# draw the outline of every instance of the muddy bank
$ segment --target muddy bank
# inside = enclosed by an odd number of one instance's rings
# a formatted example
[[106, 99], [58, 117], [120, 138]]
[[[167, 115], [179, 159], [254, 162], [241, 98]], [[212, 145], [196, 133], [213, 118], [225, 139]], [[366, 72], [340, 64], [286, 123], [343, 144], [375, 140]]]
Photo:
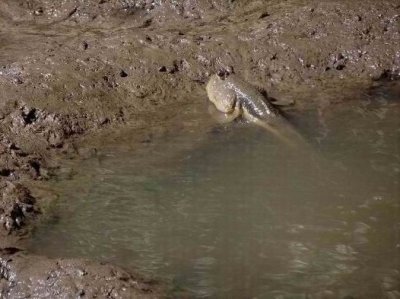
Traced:
[[[298, 108], [313, 102], [328, 107], [353, 93], [362, 92], [376, 79], [394, 80], [400, 72], [400, 3], [396, 1], [245, 1], [212, 0], [206, 1], [120, 1], [116, 0], [88, 1], [67, 0], [56, 4], [52, 1], [42, 0], [19, 1], [7, 0], [0, 3], [0, 246], [22, 246], [21, 239], [28, 237], [36, 220], [40, 218], [48, 201], [52, 200], [57, 196], [36, 190], [45, 190], [46, 180], [51, 177], [59, 165], [59, 157], [72, 157], [82, 154], [79, 144], [80, 140], [115, 131], [124, 126], [132, 126], [138, 129], [138, 136], [132, 136], [140, 141], [147, 127], [159, 127], [161, 131], [171, 119], [178, 118], [183, 106], [200, 104], [206, 101], [204, 85], [209, 75], [222, 68], [235, 71], [249, 81], [267, 90], [272, 97], [294, 99]], [[20, 279], [33, 268], [28, 262], [22, 272], [17, 266], [13, 277]], [[18, 263], [31, 258], [17, 255], [12, 258]], [[45, 275], [40, 266], [35, 275]], [[43, 258], [43, 263], [57, 263]], [[39, 262], [37, 257], [31, 257], [32, 261]]]
[[93, 262], [68, 259], [63, 259], [57, 260], [25, 255], [12, 249], [1, 250], [0, 265], [0, 296], [3, 298], [79, 298], [159, 298], [161, 293], [159, 287], [154, 281], [139, 279], [128, 273], [111, 265]]

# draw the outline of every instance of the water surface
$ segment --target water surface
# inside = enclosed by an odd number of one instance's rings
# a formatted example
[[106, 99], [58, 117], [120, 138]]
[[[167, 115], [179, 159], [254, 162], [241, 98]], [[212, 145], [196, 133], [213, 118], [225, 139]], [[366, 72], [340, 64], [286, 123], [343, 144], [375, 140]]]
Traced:
[[51, 256], [85, 257], [109, 261], [171, 282], [173, 298], [185, 292], [197, 298], [400, 298], [400, 210], [399, 206], [400, 140], [400, 104], [384, 94], [378, 94], [371, 100], [357, 101], [330, 109], [329, 113], [317, 115], [312, 109], [297, 120], [300, 130], [315, 151], [291, 150], [260, 129], [249, 125], [230, 125], [210, 132], [206, 138], [196, 138], [196, 133], [171, 136], [157, 139], [134, 152], [115, 147], [75, 166], [76, 175], [71, 179], [52, 183], [60, 193], [60, 199], [52, 209], [55, 216], [37, 229], [32, 245], [32, 250]]

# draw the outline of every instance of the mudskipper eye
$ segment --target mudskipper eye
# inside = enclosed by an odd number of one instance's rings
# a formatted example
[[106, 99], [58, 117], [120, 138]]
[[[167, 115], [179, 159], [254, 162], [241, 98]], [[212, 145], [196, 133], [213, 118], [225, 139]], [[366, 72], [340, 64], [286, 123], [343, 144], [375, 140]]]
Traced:
[[229, 73], [226, 70], [222, 69], [221, 69], [217, 72], [217, 76], [222, 80], [224, 80], [228, 77]]

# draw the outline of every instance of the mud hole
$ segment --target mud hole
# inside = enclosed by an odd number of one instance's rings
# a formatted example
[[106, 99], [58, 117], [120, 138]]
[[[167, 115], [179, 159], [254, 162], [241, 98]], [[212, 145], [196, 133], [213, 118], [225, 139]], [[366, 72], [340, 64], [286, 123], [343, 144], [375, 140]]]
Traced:
[[[145, 297], [164, 296], [152, 284], [143, 288], [131, 275], [113, 267], [77, 260], [50, 260], [44, 257], [34, 257], [13, 248], [23, 248], [23, 239], [27, 237], [36, 220], [40, 218], [47, 200], [55, 196], [34, 191], [43, 187], [59, 165], [60, 157], [81, 156], [80, 142], [104, 134], [112, 134], [127, 126], [136, 127], [138, 141], [149, 126], [165, 129], [172, 118], [179, 118], [183, 106], [200, 104], [206, 101], [204, 85], [209, 75], [221, 69], [232, 70], [264, 89], [273, 97], [295, 99], [297, 109], [312, 103], [326, 107], [356, 93], [364, 92], [375, 79], [393, 80], [398, 78], [400, 69], [400, 4], [397, 0], [383, 1], [305, 1], [195, 0], [175, 1], [69, 0], [58, 2], [43, 0], [5, 0], [0, 3], [0, 242], [0, 277], [2, 298], [23, 295], [42, 298], [67, 297], [72, 293], [84, 296], [132, 297], [137, 291]], [[49, 276], [56, 288], [48, 290]], [[33, 288], [35, 280], [42, 283], [40, 288]], [[99, 269], [101, 274], [92, 274]]]

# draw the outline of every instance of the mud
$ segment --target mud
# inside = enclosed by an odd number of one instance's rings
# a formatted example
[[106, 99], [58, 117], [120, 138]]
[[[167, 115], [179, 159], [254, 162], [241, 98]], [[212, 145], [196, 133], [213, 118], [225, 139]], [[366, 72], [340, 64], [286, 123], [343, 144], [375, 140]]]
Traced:
[[[46, 180], [56, 173], [62, 159], [86, 155], [98, 145], [99, 136], [114, 134], [127, 126], [137, 128], [137, 135], [127, 138], [137, 138], [138, 142], [149, 140], [146, 131], [149, 127], [161, 132], [176, 125], [173, 119], [179, 119], [183, 107], [206, 103], [204, 84], [211, 74], [222, 69], [236, 72], [250, 82], [268, 91], [270, 96], [282, 99], [294, 99], [298, 110], [312, 103], [329, 110], [329, 104], [338, 103], [356, 93], [364, 93], [373, 80], [397, 80], [400, 72], [400, 2], [396, 0], [380, 1], [305, 1], [190, 0], [180, 1], [67, 0], [60, 2], [45, 0], [5, 0], [0, 3], [0, 247], [22, 246], [24, 238], [28, 237], [37, 220], [43, 216], [47, 202], [57, 197], [46, 191]], [[80, 266], [103, 267], [96, 264], [79, 261], [58, 261], [18, 254], [12, 256], [13, 263], [6, 262], [10, 256], [2, 252], [1, 283], [11, 285], [17, 281], [26, 286], [25, 295], [40, 296], [41, 289], [31, 289], [27, 280], [29, 276], [39, 280], [60, 263], [66, 264], [67, 272]], [[59, 275], [53, 278], [61, 284], [77, 286], [78, 275]], [[86, 281], [100, 287], [100, 281], [107, 279], [108, 273]], [[119, 282], [112, 286], [117, 293], [127, 286]], [[60, 296], [66, 296], [73, 288], [59, 288]], [[11, 296], [20, 289], [1, 287]], [[81, 148], [82, 140], [86, 140], [85, 151]], [[129, 297], [123, 292], [120, 297]]]
[[155, 281], [139, 279], [128, 273], [111, 265], [100, 263], [67, 259], [57, 260], [25, 255], [17, 250], [10, 248], [2, 251], [0, 259], [0, 298], [7, 298], [113, 298], [159, 298], [160, 294], [160, 287]]

